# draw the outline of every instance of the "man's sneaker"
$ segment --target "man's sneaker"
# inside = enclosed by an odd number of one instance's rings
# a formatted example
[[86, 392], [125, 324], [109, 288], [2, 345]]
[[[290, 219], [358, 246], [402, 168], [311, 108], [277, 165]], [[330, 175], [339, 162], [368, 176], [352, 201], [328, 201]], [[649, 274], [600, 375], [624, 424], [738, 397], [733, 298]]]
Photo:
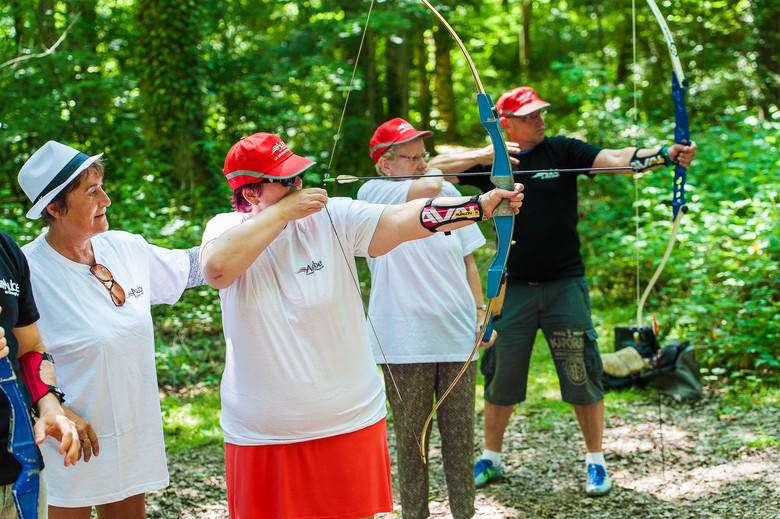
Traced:
[[485, 459], [479, 459], [474, 468], [475, 484], [476, 487], [480, 487], [489, 482], [489, 481], [502, 475], [501, 463], [496, 467], [494, 467], [492, 461]]
[[612, 487], [612, 483], [603, 466], [598, 464], [588, 464], [587, 468], [588, 472], [588, 477], [586, 485], [586, 495], [594, 497], [597, 496], [602, 496], [608, 493]]

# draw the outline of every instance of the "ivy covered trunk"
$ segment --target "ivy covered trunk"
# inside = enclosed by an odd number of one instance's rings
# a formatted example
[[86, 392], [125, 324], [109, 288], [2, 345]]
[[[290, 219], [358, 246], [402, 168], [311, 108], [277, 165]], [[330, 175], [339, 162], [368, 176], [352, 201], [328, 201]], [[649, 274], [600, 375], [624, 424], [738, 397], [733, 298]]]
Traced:
[[154, 176], [159, 173], [164, 186], [185, 191], [202, 186], [207, 179], [201, 152], [201, 143], [204, 135], [200, 78], [202, 67], [198, 46], [202, 36], [200, 29], [200, 3], [196, 0], [139, 0], [136, 4], [138, 27], [137, 62], [143, 108], [143, 124], [146, 148]]

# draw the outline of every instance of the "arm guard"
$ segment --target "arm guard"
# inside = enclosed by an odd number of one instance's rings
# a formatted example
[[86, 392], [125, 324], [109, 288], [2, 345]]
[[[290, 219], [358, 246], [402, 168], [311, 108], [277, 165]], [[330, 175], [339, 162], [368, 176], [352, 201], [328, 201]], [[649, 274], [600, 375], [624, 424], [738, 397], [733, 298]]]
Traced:
[[31, 394], [33, 405], [53, 388], [41, 380], [40, 373], [40, 365], [43, 360], [47, 360], [54, 363], [53, 359], [50, 354], [37, 351], [31, 351], [18, 358], [21, 377], [27, 386]]
[[633, 168], [635, 172], [642, 172], [652, 167], [663, 164], [665, 166], [669, 166], [675, 163], [668, 157], [668, 146], [662, 148], [654, 154], [641, 158], [637, 157], [638, 153], [642, 148], [637, 148], [634, 153], [629, 164], [629, 166]]
[[434, 198], [429, 199], [423, 208], [420, 215], [421, 225], [433, 233], [437, 232], [438, 227], [451, 223], [463, 221], [478, 221], [486, 219], [481, 206], [479, 195], [475, 195], [465, 202], [452, 205], [446, 205], [434, 204]]

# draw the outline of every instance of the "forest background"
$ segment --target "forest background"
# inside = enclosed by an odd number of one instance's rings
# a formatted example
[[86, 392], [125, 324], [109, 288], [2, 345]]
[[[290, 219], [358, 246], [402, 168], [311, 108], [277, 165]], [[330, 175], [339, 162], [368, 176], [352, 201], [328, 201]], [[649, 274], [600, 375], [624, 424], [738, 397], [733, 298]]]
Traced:
[[[369, 2], [206, 0], [10, 0], [0, 3], [0, 227], [23, 245], [40, 233], [43, 223], [23, 217], [29, 203], [15, 181], [20, 167], [36, 149], [52, 138], [90, 154], [106, 153], [110, 227], [143, 234], [150, 242], [171, 248], [198, 245], [206, 220], [229, 209], [228, 187], [221, 172], [226, 150], [240, 138], [258, 131], [277, 132], [296, 153], [318, 161], [304, 183], [321, 186], [324, 176], [373, 174], [367, 140], [378, 124], [398, 115], [436, 134], [425, 143], [433, 151], [447, 145], [476, 147], [488, 144], [477, 113], [474, 82], [456, 43], [426, 8], [416, 1], [376, 2], [363, 40]], [[687, 96], [691, 136], [700, 148], [687, 179], [688, 208], [672, 256], [646, 306], [644, 316], [658, 315], [661, 344], [675, 337], [695, 344], [706, 383], [750, 394], [780, 383], [780, 222], [778, 138], [780, 134], [780, 0], [724, 1], [685, 0], [661, 3], [690, 84]], [[603, 147], [666, 145], [674, 139], [670, 59], [660, 28], [646, 4], [619, 0], [587, 2], [581, 0], [434, 2], [462, 38], [492, 99], [514, 86], [531, 85], [548, 102], [547, 135], [574, 135]], [[580, 184], [581, 232], [601, 350], [610, 352], [613, 327], [635, 324], [637, 294], [646, 284], [665, 249], [671, 229], [671, 176], [666, 169], [642, 176], [604, 174]], [[155, 308], [159, 384], [169, 390], [200, 386], [215, 400], [224, 357], [218, 294], [207, 287], [189, 291], [176, 306]], [[354, 196], [358, 185], [326, 184], [331, 196]], [[479, 265], [489, 262], [495, 249], [480, 250]], [[369, 291], [368, 273], [361, 263], [361, 286]], [[361, 41], [362, 51], [351, 83]]]

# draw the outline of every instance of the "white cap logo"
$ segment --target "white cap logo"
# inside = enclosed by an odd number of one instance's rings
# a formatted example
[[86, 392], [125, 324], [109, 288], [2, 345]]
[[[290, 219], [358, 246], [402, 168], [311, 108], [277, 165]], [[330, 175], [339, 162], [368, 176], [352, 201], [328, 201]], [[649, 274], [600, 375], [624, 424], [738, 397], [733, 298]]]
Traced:
[[414, 130], [413, 126], [410, 124], [405, 122], [405, 123], [400, 124], [397, 130], [400, 134], [402, 134], [410, 130]]
[[288, 149], [286, 145], [281, 141], [273, 146], [271, 152], [274, 161], [278, 160]]

